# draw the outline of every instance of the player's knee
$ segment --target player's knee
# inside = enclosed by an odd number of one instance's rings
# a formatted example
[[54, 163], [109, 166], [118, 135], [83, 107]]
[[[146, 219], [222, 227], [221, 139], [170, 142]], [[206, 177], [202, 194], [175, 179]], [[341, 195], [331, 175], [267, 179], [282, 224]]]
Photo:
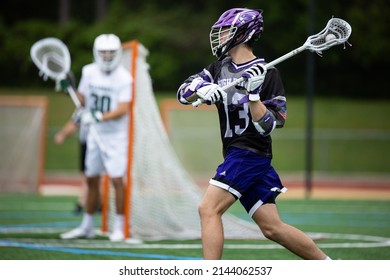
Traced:
[[271, 229], [267, 228], [266, 229], [262, 229], [262, 232], [263, 234], [267, 239], [274, 240], [274, 233]]
[[216, 211], [211, 207], [208, 204], [201, 202], [198, 207], [198, 212], [201, 219], [206, 219], [214, 216], [217, 215]]
[[100, 182], [100, 178], [99, 176], [96, 176], [92, 177], [87, 177], [87, 182], [88, 188], [92, 188], [95, 189], [99, 187]]
[[202, 203], [201, 202], [198, 206], [198, 213], [201, 218], [206, 216], [208, 211], [206, 206]]
[[113, 187], [117, 189], [118, 188], [122, 188], [124, 187], [124, 183], [121, 177], [119, 178], [113, 178], [111, 179]]
[[260, 227], [263, 234], [266, 238], [274, 241], [279, 239], [279, 229], [276, 225], [272, 224], [265, 224], [267, 225], [263, 225]]

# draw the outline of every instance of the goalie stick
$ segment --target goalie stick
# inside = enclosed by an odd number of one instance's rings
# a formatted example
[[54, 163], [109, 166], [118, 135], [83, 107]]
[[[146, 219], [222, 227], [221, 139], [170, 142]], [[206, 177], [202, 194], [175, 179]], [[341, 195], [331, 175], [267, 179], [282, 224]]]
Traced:
[[[326, 27], [320, 32], [314, 35], [309, 36], [303, 45], [270, 62], [263, 66], [267, 69], [294, 56], [302, 51], [307, 50], [314, 52], [321, 56], [322, 51], [326, 50], [336, 45], [345, 44], [350, 36], [352, 32], [352, 28], [349, 23], [342, 19], [338, 18], [331, 18], [327, 23]], [[229, 84], [221, 88], [224, 90], [226, 90], [243, 82], [245, 79], [242, 77]], [[196, 107], [204, 103], [204, 99], [199, 98], [191, 104]]]
[[[66, 45], [61, 40], [51, 37], [49, 38], [45, 38], [38, 41], [33, 44], [30, 50], [30, 55], [32, 60], [39, 70], [39, 74], [46, 82], [49, 78], [56, 82], [56, 89], [57, 91], [63, 88], [67, 91], [77, 109], [83, 107], [73, 87], [66, 79], [68, 73], [70, 72], [71, 60], [69, 51]], [[97, 143], [100, 150], [107, 155], [106, 150], [95, 128], [90, 124], [89, 131]]]

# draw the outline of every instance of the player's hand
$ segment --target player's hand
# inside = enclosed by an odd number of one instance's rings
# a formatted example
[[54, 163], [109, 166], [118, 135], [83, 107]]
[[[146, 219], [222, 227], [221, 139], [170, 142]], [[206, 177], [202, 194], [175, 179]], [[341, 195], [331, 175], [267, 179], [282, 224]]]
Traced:
[[80, 126], [82, 117], [85, 112], [85, 109], [82, 107], [78, 107], [80, 108], [76, 108], [73, 113], [71, 117], [72, 122], [79, 126]]
[[95, 123], [100, 122], [103, 120], [103, 113], [99, 111], [86, 111], [82, 113], [81, 120], [81, 124], [86, 125], [90, 125]]
[[66, 93], [68, 92], [68, 88], [70, 87], [75, 88], [76, 86], [75, 78], [73, 73], [70, 71], [66, 74], [63, 73], [58, 75], [55, 80], [56, 84], [55, 88], [57, 92], [58, 91], [62, 91]]
[[252, 66], [245, 71], [241, 76], [245, 79], [240, 86], [246, 89], [246, 90], [249, 94], [249, 100], [252, 101], [258, 101], [260, 98], [259, 94], [267, 72], [267, 70], [263, 65], [259, 63]]
[[54, 139], [55, 143], [58, 144], [62, 144], [64, 142], [65, 138], [64, 134], [60, 132], [59, 132], [55, 134]]
[[196, 93], [200, 99], [201, 98], [207, 105], [213, 104], [226, 98], [226, 93], [221, 87], [216, 84], [205, 82], [204, 82], [201, 87], [197, 89]]
[[66, 79], [61, 80], [59, 81], [60, 87], [61, 90], [65, 92], [67, 92], [67, 90], [70, 85], [70, 81]]
[[198, 78], [193, 79], [186, 87], [184, 91], [181, 96], [187, 101], [191, 103], [191, 102], [195, 101], [198, 97], [196, 94], [197, 89], [199, 89], [205, 81], [200, 77], [196, 77]]

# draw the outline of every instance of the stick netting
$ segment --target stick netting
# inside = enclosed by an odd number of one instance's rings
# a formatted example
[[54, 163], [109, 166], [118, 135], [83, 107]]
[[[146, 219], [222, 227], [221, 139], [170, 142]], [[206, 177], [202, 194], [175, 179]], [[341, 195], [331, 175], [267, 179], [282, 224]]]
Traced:
[[[341, 19], [337, 18], [331, 18], [328, 22], [326, 27], [319, 33], [315, 35], [310, 36], [305, 44], [309, 50], [320, 52], [329, 48], [335, 45], [346, 43], [351, 34], [352, 30], [350, 25], [345, 21]], [[327, 41], [326, 39], [329, 34], [334, 35], [333, 39]]]
[[64, 75], [68, 73], [70, 69], [71, 60], [69, 51], [67, 47], [63, 42], [56, 38], [46, 38], [36, 42], [31, 48], [30, 55], [35, 65], [38, 67], [40, 76], [43, 76], [44, 80], [48, 78], [55, 80], [64, 78]]

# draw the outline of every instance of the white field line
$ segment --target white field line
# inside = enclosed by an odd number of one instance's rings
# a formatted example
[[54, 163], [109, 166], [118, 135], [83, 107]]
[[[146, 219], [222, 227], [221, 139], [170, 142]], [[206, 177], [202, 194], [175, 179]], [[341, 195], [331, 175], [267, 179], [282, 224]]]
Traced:
[[[45, 239], [23, 238], [4, 238], [2, 243], [0, 239], [0, 247], [7, 246], [8, 242], [12, 243], [13, 242], [21, 244], [33, 244], [38, 246], [72, 248], [81, 248], [96, 249], [100, 248], [119, 249], [124, 249], [128, 248], [135, 249], [201, 249], [201, 244], [184, 244], [180, 243], [176, 244], [132, 244], [124, 242], [111, 242], [107, 240], [87, 240], [83, 239], [75, 240]], [[365, 248], [386, 247], [390, 247], [390, 238], [373, 236], [346, 234], [312, 233], [314, 235], [320, 235], [326, 239], [333, 239], [363, 241], [361, 242], [342, 242], [317, 244], [321, 248]], [[248, 249], [253, 250], [276, 249], [282, 249], [283, 247], [277, 244], [225, 244], [224, 249]]]

